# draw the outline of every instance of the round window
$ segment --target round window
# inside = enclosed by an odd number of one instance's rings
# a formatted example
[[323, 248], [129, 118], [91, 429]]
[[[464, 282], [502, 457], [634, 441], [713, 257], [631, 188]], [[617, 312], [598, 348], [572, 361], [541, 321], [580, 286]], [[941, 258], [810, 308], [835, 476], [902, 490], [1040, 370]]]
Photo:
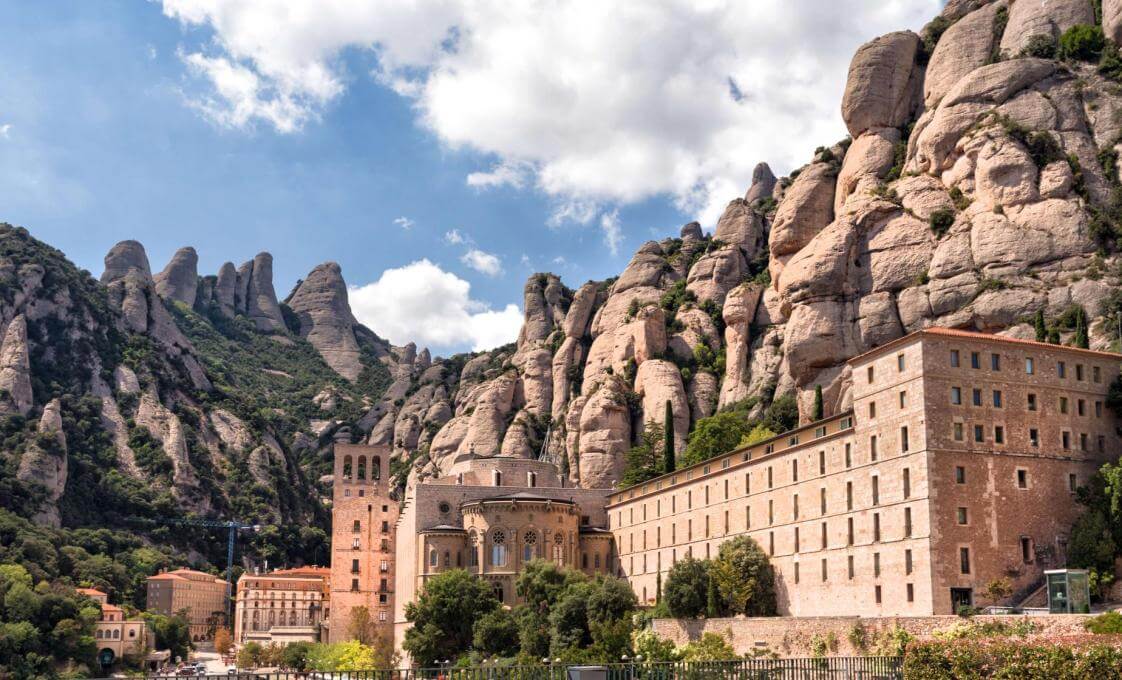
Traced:
[[537, 534], [529, 530], [524, 536], [524, 543], [528, 545], [532, 545], [536, 544], [537, 540]]
[[450, 505], [446, 502], [441, 502], [438, 507], [441, 513], [448, 513], [450, 510]]

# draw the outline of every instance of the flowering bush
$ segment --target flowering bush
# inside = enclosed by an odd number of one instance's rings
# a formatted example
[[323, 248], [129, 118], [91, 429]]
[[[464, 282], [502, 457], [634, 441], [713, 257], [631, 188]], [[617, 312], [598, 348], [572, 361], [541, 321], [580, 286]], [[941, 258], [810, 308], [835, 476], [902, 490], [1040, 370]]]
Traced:
[[909, 646], [904, 661], [904, 677], [910, 680], [968, 680], [997, 677], [1036, 680], [1082, 680], [1090, 678], [1122, 678], [1122, 636], [1114, 636], [1104, 642], [1104, 636], [1082, 636], [1073, 638], [1053, 638], [1038, 642], [1019, 640], [1015, 642], [999, 638], [983, 640], [940, 640], [914, 643]]

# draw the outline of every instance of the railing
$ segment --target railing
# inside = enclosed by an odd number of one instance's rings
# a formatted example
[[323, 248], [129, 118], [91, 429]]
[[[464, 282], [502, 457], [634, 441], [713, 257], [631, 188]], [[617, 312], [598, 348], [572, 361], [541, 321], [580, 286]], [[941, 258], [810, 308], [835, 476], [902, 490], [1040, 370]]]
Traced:
[[145, 676], [150, 680], [181, 680], [186, 677], [193, 677], [197, 680], [570, 680], [714, 680], [900, 680], [903, 676], [903, 657], [826, 657], [820, 658], [744, 659], [735, 661], [703, 662], [596, 664], [586, 666], [546, 665], [524, 666], [493, 666], [351, 671], [293, 671], [259, 672], [243, 670], [233, 674], [196, 676], [166, 675]]

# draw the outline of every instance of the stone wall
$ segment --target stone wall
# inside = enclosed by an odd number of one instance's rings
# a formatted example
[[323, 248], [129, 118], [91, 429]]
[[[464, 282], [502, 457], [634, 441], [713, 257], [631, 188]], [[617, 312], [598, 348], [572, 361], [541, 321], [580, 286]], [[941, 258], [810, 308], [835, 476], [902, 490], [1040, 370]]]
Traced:
[[[945, 629], [964, 619], [951, 615], [936, 616], [867, 618], [857, 617], [789, 617], [690, 619], [655, 619], [651, 624], [656, 634], [681, 646], [699, 638], [703, 633], [714, 632], [728, 637], [738, 653], [742, 654], [755, 649], [767, 649], [782, 656], [811, 656], [811, 639], [816, 635], [826, 636], [833, 631], [839, 644], [833, 655], [860, 655], [865, 653], [854, 648], [849, 641], [850, 632], [859, 624], [865, 629], [867, 641], [873, 639], [878, 632], [898, 626], [921, 638], [930, 637], [934, 631]], [[1091, 615], [1072, 614], [1027, 617], [1037, 626], [1036, 635], [1072, 635], [1084, 633], [1083, 621]], [[1015, 622], [1014, 616], [977, 616], [970, 619], [977, 622], [988, 621]]]

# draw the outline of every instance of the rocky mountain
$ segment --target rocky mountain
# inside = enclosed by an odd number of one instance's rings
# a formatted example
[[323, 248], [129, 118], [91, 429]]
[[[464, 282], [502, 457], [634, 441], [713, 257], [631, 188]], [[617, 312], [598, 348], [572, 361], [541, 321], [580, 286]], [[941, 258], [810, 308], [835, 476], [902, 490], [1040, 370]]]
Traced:
[[188, 512], [260, 521], [290, 533], [258, 540], [257, 555], [308, 553], [308, 538], [292, 527], [325, 528], [330, 443], [336, 438], [392, 446], [399, 485], [443, 474], [458, 457], [473, 454], [554, 459], [576, 485], [605, 488], [621, 481], [625, 455], [649, 426], [661, 426], [669, 402], [679, 452], [698, 423], [725, 409], [760, 415], [780, 396], [794, 396], [802, 419], [810, 419], [817, 387], [827, 414], [850, 407], [845, 360], [920, 327], [939, 325], [1117, 349], [1122, 303], [1118, 246], [1122, 225], [1119, 155], [1122, 132], [1122, 0], [1028, 0], [953, 0], [921, 33], [896, 32], [871, 40], [854, 54], [840, 108], [850, 136], [818, 149], [806, 165], [779, 179], [761, 162], [744, 197], [733, 198], [710, 235], [691, 222], [676, 236], [643, 244], [617, 278], [570, 287], [553, 274], [531, 275], [523, 291], [525, 321], [516, 342], [487, 352], [440, 358], [414, 346], [394, 347], [354, 319], [339, 265], [317, 266], [282, 302], [275, 294], [269, 253], [200, 276], [196, 250], [184, 247], [154, 276], [142, 245], [126, 240], [110, 250], [100, 282], [77, 270], [60, 254], [14, 226], [0, 228], [0, 435], [5, 436], [0, 501], [43, 523], [68, 527]]

